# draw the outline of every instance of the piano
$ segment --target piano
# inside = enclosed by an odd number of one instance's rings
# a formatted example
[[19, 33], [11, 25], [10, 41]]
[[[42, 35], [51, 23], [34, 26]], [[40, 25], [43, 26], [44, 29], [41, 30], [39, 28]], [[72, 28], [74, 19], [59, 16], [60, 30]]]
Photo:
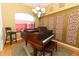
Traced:
[[52, 30], [49, 30], [45, 27], [39, 27], [35, 29], [27, 29], [21, 32], [21, 36], [25, 41], [27, 46], [27, 42], [32, 43], [30, 44], [34, 47], [33, 48], [37, 49], [41, 49], [42, 48], [43, 49], [46, 44], [50, 42], [52, 38], [55, 38], [55, 36]]

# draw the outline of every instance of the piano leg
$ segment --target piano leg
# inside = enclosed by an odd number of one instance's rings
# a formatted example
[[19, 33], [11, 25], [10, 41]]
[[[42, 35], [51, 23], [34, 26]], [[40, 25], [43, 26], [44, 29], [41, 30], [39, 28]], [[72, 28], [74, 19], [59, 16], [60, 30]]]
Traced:
[[25, 43], [27, 47], [27, 40], [25, 40]]
[[43, 56], [45, 56], [45, 53], [44, 48], [42, 48], [43, 52]]
[[53, 51], [51, 51], [51, 55], [50, 56], [54, 55], [53, 54]]
[[26, 42], [26, 47], [27, 45], [27, 40]]
[[33, 55], [36, 56], [37, 56], [37, 50], [38, 49], [34, 48]]

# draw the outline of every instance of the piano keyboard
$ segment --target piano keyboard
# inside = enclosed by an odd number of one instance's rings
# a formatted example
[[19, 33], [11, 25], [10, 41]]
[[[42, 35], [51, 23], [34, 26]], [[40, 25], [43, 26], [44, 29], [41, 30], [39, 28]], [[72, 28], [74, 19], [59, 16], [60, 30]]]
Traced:
[[55, 36], [53, 35], [52, 35], [41, 42], [45, 43], [46, 42], [53, 37]]

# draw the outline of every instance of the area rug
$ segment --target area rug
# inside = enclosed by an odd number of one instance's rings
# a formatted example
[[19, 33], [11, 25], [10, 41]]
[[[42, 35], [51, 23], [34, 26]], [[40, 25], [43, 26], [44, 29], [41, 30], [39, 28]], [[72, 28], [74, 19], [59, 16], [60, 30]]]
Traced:
[[12, 47], [12, 56], [27, 56], [27, 54], [24, 49], [23, 46], [23, 44], [13, 44]]
[[[33, 49], [29, 43], [27, 46], [24, 44], [24, 42], [20, 44], [13, 44], [12, 47], [12, 56], [33, 56]], [[68, 50], [60, 46], [57, 47], [57, 52], [55, 51], [53, 52], [53, 56], [70, 56], [71, 51]], [[38, 54], [38, 56], [43, 56], [39, 54]], [[49, 56], [49, 54], [46, 54], [46, 56]]]

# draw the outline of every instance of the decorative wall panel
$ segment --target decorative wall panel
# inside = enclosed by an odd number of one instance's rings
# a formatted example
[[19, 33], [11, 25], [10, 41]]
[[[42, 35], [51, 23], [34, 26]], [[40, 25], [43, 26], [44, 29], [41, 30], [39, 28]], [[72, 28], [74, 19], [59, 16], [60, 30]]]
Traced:
[[[66, 10], [64, 10], [60, 12], [58, 12], [54, 14], [48, 15], [42, 18], [41, 18], [43, 22], [42, 22], [43, 23], [42, 25], [47, 26], [48, 27], [48, 29], [54, 29], [55, 35], [56, 37], [55, 38], [56, 38], [56, 40], [58, 40], [58, 41], [71, 45], [71, 46], [74, 46], [79, 48], [79, 6], [77, 6]], [[46, 22], [45, 24], [44, 22]], [[52, 21], [52, 20], [54, 20]], [[48, 24], [47, 24], [48, 23]], [[46, 24], [47, 24], [47, 25]]]
[[54, 20], [53, 17], [47, 17], [40, 19], [40, 26], [44, 26], [48, 28], [49, 30], [53, 30], [53, 24]]
[[48, 26], [49, 24], [48, 28], [49, 30], [53, 30], [54, 28], [53, 23], [54, 25], [54, 21], [53, 17], [49, 17], [48, 22]]
[[48, 23], [49, 25], [48, 20], [49, 19], [45, 17], [45, 18], [40, 19], [40, 26], [44, 26], [48, 28]]
[[39, 22], [41, 27], [42, 25], [43, 27], [43, 18], [38, 20], [41, 20]]
[[77, 36], [77, 32], [79, 24], [79, 12], [77, 11], [73, 12], [69, 15], [68, 21], [67, 32], [66, 42], [69, 44], [74, 45], [76, 44]]
[[57, 16], [57, 20], [56, 29], [56, 39], [60, 41], [62, 40], [62, 36], [63, 26], [63, 16]]

